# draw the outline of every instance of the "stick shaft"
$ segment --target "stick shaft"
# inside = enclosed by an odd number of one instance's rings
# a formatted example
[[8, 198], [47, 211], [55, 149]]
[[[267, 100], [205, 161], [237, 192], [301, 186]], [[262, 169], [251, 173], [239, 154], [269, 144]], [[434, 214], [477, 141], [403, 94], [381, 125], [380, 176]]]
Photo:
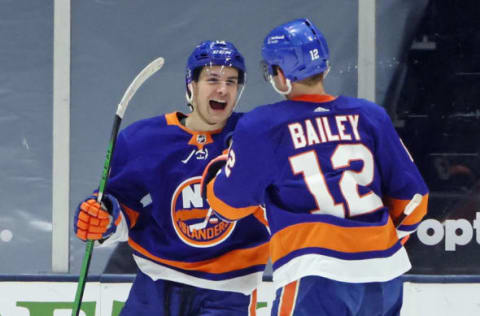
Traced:
[[[164, 63], [164, 59], [159, 57], [147, 65], [134, 79], [126, 90], [119, 104], [118, 105], [107, 150], [103, 171], [98, 190], [97, 202], [101, 203], [106, 187], [111, 168], [111, 160], [113, 156], [114, 150], [122, 119], [130, 101], [140, 86], [155, 73], [163, 67]], [[94, 242], [93, 240], [87, 240], [86, 245], [85, 253], [82, 261], [82, 265], [77, 286], [75, 298], [71, 316], [78, 316], [81, 308], [81, 304], [93, 250]]]
[[[73, 316], [78, 316], [79, 314], [84, 291], [89, 268], [90, 263], [93, 251], [94, 241], [92, 240], [87, 240], [86, 247], [79, 276], [75, 298], [72, 313]], [[111, 168], [111, 161], [115, 147], [115, 145], [119, 130], [122, 119], [117, 115], [115, 117], [110, 139], [108, 146], [103, 170], [102, 175], [99, 186], [97, 200], [100, 203], [103, 197], [106, 187], [107, 181]]]
[[102, 174], [102, 177], [99, 185], [97, 201], [101, 202], [104, 193], [106, 189], [107, 181], [110, 173], [111, 167], [111, 161], [113, 154], [122, 119], [120, 116], [116, 115], [115, 117], [110, 139], [107, 149], [106, 157]]
[[83, 259], [76, 292], [74, 303], [72, 311], [72, 315], [77, 316], [79, 315], [80, 307], [84, 291], [89, 267], [91, 259], [92, 252], [94, 244], [94, 240], [89, 240], [86, 242], [86, 246], [85, 253]]

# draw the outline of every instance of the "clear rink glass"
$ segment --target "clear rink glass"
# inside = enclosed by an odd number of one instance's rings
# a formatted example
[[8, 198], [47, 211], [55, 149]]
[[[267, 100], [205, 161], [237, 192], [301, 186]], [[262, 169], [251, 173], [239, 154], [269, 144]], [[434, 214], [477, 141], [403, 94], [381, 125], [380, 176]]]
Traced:
[[[218, 4], [214, 11], [200, 3], [192, 3], [187, 13], [181, 3], [171, 3], [167, 9], [153, 2], [143, 8], [129, 2], [115, 3], [116, 19], [104, 20], [109, 8], [102, 2], [72, 1], [72, 31], [71, 64], [63, 69], [71, 69], [70, 118], [62, 117], [63, 123], [70, 123], [70, 133], [63, 144], [53, 144], [52, 85], [53, 69], [53, 11], [49, 5], [28, 4], [12, 1], [0, 4], [0, 19], [9, 20], [0, 30], [0, 36], [4, 39], [0, 59], [0, 130], [4, 136], [0, 144], [0, 196], [2, 203], [0, 214], [0, 247], [7, 256], [0, 263], [0, 274], [47, 273], [52, 271], [52, 212], [53, 198], [52, 151], [55, 146], [70, 146], [70, 157], [64, 157], [70, 169], [70, 208], [65, 210], [72, 215], [78, 201], [97, 184], [111, 127], [110, 120], [121, 93], [136, 71], [135, 65], [145, 64], [151, 56], [165, 56], [165, 68], [137, 93], [125, 118], [125, 124], [160, 113], [178, 110], [183, 101], [184, 85], [177, 79], [183, 76], [184, 64], [190, 45], [211, 34], [212, 27], [223, 37], [236, 43], [245, 54], [249, 82], [239, 90], [237, 100], [246, 85], [248, 94], [242, 97], [241, 111], [248, 111], [261, 104], [271, 103], [280, 97], [260, 78], [269, 72], [258, 67], [262, 40], [272, 21], [285, 21], [294, 16], [310, 16], [325, 31], [331, 50], [331, 70], [325, 86], [333, 94], [356, 95], [358, 78], [358, 2], [317, 1], [308, 4], [279, 0], [279, 5], [288, 10], [271, 11], [268, 3], [259, 3], [253, 8], [240, 3]], [[480, 274], [480, 248], [476, 241], [477, 229], [474, 221], [480, 208], [478, 197], [480, 166], [478, 138], [480, 134], [478, 60], [480, 29], [473, 15], [479, 9], [466, 0], [462, 6], [450, 7], [449, 3], [393, 0], [388, 2], [376, 1], [376, 101], [387, 110], [431, 190], [430, 211], [431, 221], [419, 227], [420, 234], [412, 237], [407, 246], [413, 262], [411, 273]], [[83, 243], [76, 239], [70, 226], [70, 273], [78, 273], [84, 250]], [[91, 275], [102, 272], [113, 248], [98, 248], [91, 263]], [[239, 85], [234, 78], [207, 76], [204, 83], [227, 90]], [[158, 37], [148, 42], [135, 34], [149, 34], [158, 29]], [[142, 21], [127, 28], [123, 21], [137, 21], [141, 15]], [[34, 255], [36, 260], [25, 260], [25, 253]], [[177, 16], [180, 12], [185, 16], [179, 25]], [[242, 25], [242, 32], [232, 31], [237, 26]], [[159, 30], [159, 13], [163, 26]], [[457, 237], [451, 234], [454, 229], [459, 233]], [[447, 25], [442, 21], [456, 21]], [[82, 17], [89, 15], [88, 23]], [[241, 34], [249, 34], [248, 40]]]

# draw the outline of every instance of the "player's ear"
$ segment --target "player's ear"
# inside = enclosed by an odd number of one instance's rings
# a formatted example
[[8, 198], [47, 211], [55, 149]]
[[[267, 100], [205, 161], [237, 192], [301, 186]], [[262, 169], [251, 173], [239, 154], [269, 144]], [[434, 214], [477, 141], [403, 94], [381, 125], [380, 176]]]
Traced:
[[286, 87], [286, 79], [285, 75], [283, 71], [280, 67], [277, 67], [277, 72], [278, 82], [284, 87]]
[[191, 105], [192, 105], [194, 94], [194, 83], [196, 86], [196, 83], [192, 81], [192, 82], [187, 85], [186, 94], [187, 103]]

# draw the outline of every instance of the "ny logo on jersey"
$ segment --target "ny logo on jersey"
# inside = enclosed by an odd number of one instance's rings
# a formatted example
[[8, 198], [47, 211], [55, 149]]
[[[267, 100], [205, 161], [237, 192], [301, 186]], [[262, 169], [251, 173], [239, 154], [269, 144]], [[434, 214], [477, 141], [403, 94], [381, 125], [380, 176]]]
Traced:
[[208, 202], [201, 197], [200, 188], [201, 177], [193, 177], [182, 182], [177, 188], [172, 198], [171, 211], [172, 224], [179, 238], [185, 243], [191, 246], [202, 248], [214, 246], [226, 240], [235, 227], [235, 223], [228, 223], [221, 220], [209, 211], [209, 207]]

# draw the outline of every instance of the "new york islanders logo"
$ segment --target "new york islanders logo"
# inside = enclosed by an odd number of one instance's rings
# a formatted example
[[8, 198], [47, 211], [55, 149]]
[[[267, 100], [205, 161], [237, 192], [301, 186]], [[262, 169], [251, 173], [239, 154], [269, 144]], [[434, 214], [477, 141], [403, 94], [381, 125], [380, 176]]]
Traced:
[[[171, 203], [171, 215], [173, 227], [181, 240], [190, 246], [202, 248], [214, 246], [226, 240], [233, 231], [236, 223], [228, 223], [220, 219], [213, 214], [206, 220], [209, 208], [208, 202], [201, 197], [200, 188], [201, 177], [194, 177], [186, 180], [179, 185], [173, 195]], [[205, 225], [200, 224], [205, 221]], [[197, 228], [200, 226], [205, 226], [202, 228]]]

